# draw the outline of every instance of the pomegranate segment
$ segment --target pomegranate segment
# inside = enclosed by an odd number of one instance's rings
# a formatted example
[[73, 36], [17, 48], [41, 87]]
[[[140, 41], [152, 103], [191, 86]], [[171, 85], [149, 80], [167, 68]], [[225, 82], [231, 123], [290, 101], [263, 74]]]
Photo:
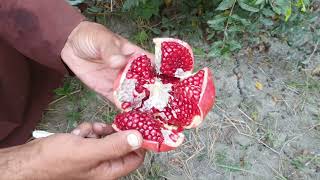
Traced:
[[128, 112], [122, 113], [116, 116], [114, 124], [115, 124], [118, 129], [123, 130], [137, 129], [142, 135], [144, 139], [149, 140], [155, 141], [161, 143], [164, 141], [164, 137], [162, 136], [161, 129], [164, 125], [158, 121], [154, 120], [154, 119], [151, 114], [137, 111], [132, 111]]
[[214, 104], [215, 88], [211, 71], [207, 68], [202, 69], [194, 74], [190, 74], [193, 69], [193, 54], [189, 45], [182, 41], [170, 38], [159, 38], [154, 40], [156, 47], [156, 56], [155, 63], [152, 63], [151, 59], [145, 55], [142, 55], [132, 58], [115, 83], [114, 88], [114, 93], [116, 105], [125, 112], [116, 116], [113, 126], [116, 130], [122, 130], [135, 129], [140, 131], [145, 141], [143, 147], [155, 151], [167, 151], [175, 148], [183, 142], [184, 136], [182, 133], [183, 129], [196, 127], [201, 123]]
[[144, 140], [143, 147], [154, 151], [156, 152], [172, 150], [178, 146], [183, 142], [184, 136], [182, 133], [169, 130], [159, 121], [155, 120], [151, 114], [147, 112], [133, 111], [125, 112], [117, 115], [113, 124], [113, 128], [118, 131], [123, 130], [128, 130], [133, 129], [138, 130], [141, 134]]
[[182, 77], [191, 73], [192, 72], [194, 63], [193, 58], [193, 53], [191, 47], [186, 43], [180, 40], [171, 38], [156, 38], [153, 40], [155, 44], [156, 60], [155, 58], [156, 64], [157, 72], [170, 76], [178, 77]]

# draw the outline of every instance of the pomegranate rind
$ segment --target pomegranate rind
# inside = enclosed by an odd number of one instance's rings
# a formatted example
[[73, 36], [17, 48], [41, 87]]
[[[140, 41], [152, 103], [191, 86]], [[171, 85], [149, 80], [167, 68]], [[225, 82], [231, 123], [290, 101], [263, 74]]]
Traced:
[[212, 108], [215, 102], [215, 89], [212, 72], [211, 71], [209, 68], [203, 68], [202, 70], [205, 72], [202, 86], [202, 90], [198, 104], [198, 106], [200, 110], [200, 115], [197, 115], [193, 117], [192, 121], [189, 125], [184, 127], [185, 129], [189, 129], [197, 127], [202, 123], [208, 113]]
[[207, 83], [204, 83], [202, 88], [203, 90], [202, 94], [200, 97], [199, 106], [202, 113], [201, 115], [203, 119], [204, 118], [212, 108], [215, 102], [215, 87], [211, 70], [208, 68], [204, 68], [205, 71], [207, 76], [206, 81], [207, 79]]
[[[164, 144], [166, 143], [161, 143], [154, 141], [146, 140], [144, 139], [141, 147], [145, 149], [150, 150], [154, 152], [165, 152], [170, 151], [175, 149], [183, 143], [185, 136], [181, 133], [177, 133], [178, 137], [178, 141], [177, 139], [176, 143]], [[122, 130], [118, 128], [116, 124], [113, 123], [112, 126], [114, 130], [118, 132], [122, 131]], [[163, 138], [167, 138], [169, 137], [165, 137]], [[169, 131], [168, 129], [167, 131]]]
[[181, 45], [187, 49], [190, 54], [190, 55], [192, 59], [192, 67], [190, 70], [184, 71], [182, 75], [175, 75], [175, 77], [182, 78], [182, 77], [191, 75], [194, 69], [194, 55], [191, 46], [187, 43], [181, 40], [173, 38], [155, 38], [154, 37], [153, 42], [155, 45], [155, 66], [158, 73], [160, 73], [160, 69], [162, 60], [162, 54], [161, 49], [163, 41], [164, 42], [175, 42]]

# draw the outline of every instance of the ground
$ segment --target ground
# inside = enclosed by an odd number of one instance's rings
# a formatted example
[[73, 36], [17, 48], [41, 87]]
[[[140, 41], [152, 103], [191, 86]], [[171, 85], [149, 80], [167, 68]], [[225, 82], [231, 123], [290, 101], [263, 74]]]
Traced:
[[[216, 105], [208, 115], [204, 123], [198, 128], [186, 132], [186, 140], [182, 146], [175, 150], [165, 153], [148, 153], [143, 166], [138, 170], [123, 179], [320, 179], [320, 79], [319, 75], [320, 61], [320, 44], [311, 42], [310, 35], [304, 34], [300, 49], [289, 45], [278, 38], [267, 38], [264, 43], [254, 47], [245, 47], [229, 59], [208, 58], [202, 55], [196, 55], [197, 67], [209, 66], [214, 73], [214, 77], [216, 88]], [[99, 96], [87, 89], [77, 79], [68, 77], [64, 86], [56, 91], [59, 96], [51, 104], [44, 114], [43, 119], [37, 128], [55, 132], [68, 132], [82, 121], [99, 121], [112, 122], [113, 116], [117, 113], [112, 105]], [[127, 37], [131, 35], [127, 23], [112, 18], [108, 23], [112, 30]], [[197, 48], [206, 48], [204, 44], [198, 43]]]

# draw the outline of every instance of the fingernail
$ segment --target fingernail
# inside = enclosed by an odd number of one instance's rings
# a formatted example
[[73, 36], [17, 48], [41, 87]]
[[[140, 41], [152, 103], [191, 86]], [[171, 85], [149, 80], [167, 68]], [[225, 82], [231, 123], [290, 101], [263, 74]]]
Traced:
[[104, 128], [108, 127], [107, 126], [106, 124], [102, 123], [101, 122], [101, 126]]
[[138, 137], [136, 136], [138, 135], [133, 134], [129, 134], [127, 137], [128, 144], [134, 149], [134, 150], [139, 148], [141, 145], [141, 143]]
[[78, 135], [80, 134], [80, 129], [74, 129], [71, 133], [71, 134]]

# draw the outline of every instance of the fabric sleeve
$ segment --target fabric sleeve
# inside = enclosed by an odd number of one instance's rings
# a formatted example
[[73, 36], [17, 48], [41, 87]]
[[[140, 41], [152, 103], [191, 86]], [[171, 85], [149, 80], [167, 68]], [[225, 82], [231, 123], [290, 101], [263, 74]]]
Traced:
[[4, 39], [7, 43], [24, 55], [29, 58], [36, 61], [41, 64], [58, 71], [62, 73], [68, 73], [60, 57], [61, 51], [70, 33], [79, 23], [85, 19], [81, 14], [64, 0], [0, 0], [0, 38]]

